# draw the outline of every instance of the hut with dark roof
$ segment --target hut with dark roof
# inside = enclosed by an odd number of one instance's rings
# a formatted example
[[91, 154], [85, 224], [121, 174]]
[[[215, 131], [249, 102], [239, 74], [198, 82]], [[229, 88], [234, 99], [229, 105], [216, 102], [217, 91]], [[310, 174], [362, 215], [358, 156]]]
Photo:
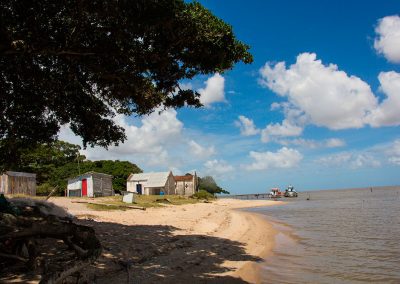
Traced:
[[198, 182], [197, 176], [195, 172], [195, 175], [189, 174], [182, 176], [175, 176], [175, 185], [176, 189], [175, 190], [177, 195], [183, 195], [188, 196], [192, 195], [197, 192]]

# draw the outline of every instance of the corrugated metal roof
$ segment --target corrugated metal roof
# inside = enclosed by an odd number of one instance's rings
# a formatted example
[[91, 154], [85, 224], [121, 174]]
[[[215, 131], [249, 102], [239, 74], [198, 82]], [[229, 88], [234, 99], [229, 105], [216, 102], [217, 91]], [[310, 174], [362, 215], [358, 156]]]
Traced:
[[80, 179], [89, 177], [94, 175], [98, 175], [110, 178], [112, 179], [114, 177], [111, 175], [102, 173], [91, 171], [85, 173], [68, 179], [68, 182], [74, 182], [76, 180], [80, 180]]
[[28, 177], [36, 178], [36, 174], [23, 172], [6, 171], [5, 173], [9, 176], [13, 176]]
[[134, 174], [129, 177], [129, 181], [134, 181], [139, 182], [145, 187], [164, 187], [167, 181], [170, 172], [152, 172], [150, 173], [146, 173]]

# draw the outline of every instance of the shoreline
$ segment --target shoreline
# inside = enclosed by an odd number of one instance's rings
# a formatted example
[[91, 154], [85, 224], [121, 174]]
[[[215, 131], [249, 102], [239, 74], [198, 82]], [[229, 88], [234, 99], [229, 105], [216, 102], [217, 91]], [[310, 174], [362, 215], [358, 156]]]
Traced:
[[[70, 199], [64, 198], [52, 198], [48, 201], [64, 208], [79, 219], [79, 221], [94, 227], [105, 249], [98, 265], [104, 268], [100, 270], [95, 268], [94, 272], [99, 279], [98, 283], [106, 283], [110, 281], [120, 281], [125, 277], [123, 272], [110, 278], [109, 271], [114, 270], [117, 259], [129, 259], [140, 264], [136, 273], [139, 282], [144, 283], [159, 282], [170, 283], [177, 279], [182, 281], [191, 279], [194, 275], [203, 281], [218, 279], [218, 283], [261, 283], [258, 263], [270, 254], [274, 246], [276, 231], [268, 220], [258, 213], [245, 211], [241, 209], [278, 205], [283, 201], [221, 199], [208, 203], [200, 203], [176, 206], [167, 206], [160, 208], [150, 208], [145, 211], [138, 210], [116, 211], [97, 211], [87, 208], [84, 204], [72, 203]], [[150, 272], [150, 276], [143, 273], [146, 269]], [[118, 243], [114, 242], [117, 237]]]

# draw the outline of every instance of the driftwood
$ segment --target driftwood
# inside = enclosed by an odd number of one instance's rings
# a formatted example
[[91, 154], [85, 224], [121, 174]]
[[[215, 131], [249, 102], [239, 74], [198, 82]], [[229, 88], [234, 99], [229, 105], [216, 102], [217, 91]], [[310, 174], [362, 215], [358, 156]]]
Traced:
[[100, 203], [85, 201], [70, 201], [73, 203], [82, 203], [86, 204], [101, 205], [111, 207], [115, 207], [131, 209], [135, 209], [144, 210], [145, 212], [146, 208], [145, 207], [135, 206], [128, 205], [124, 205], [110, 204]]
[[38, 261], [41, 247], [37, 246], [37, 241], [44, 239], [49, 239], [62, 240], [71, 252], [72, 259], [68, 259], [68, 264], [62, 266], [62, 270], [58, 271], [45, 271], [42, 273], [42, 279], [40, 283], [62, 283], [64, 279], [81, 271], [95, 261], [101, 255], [101, 245], [95, 234], [93, 228], [74, 223], [73, 218], [60, 208], [48, 202], [29, 199], [19, 199], [15, 198], [7, 201], [6, 205], [0, 207], [0, 257], [2, 268], [9, 266], [13, 267], [16, 262], [24, 264], [28, 270], [35, 271], [35, 265]]

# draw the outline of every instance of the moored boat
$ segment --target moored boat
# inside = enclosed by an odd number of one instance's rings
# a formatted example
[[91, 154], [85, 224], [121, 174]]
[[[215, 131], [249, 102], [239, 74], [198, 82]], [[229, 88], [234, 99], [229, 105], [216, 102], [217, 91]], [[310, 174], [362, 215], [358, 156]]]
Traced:
[[284, 196], [287, 197], [298, 197], [298, 193], [297, 192], [292, 185], [289, 185], [285, 191]]
[[269, 194], [269, 197], [272, 198], [281, 198], [283, 196], [282, 193], [279, 188], [272, 188]]

